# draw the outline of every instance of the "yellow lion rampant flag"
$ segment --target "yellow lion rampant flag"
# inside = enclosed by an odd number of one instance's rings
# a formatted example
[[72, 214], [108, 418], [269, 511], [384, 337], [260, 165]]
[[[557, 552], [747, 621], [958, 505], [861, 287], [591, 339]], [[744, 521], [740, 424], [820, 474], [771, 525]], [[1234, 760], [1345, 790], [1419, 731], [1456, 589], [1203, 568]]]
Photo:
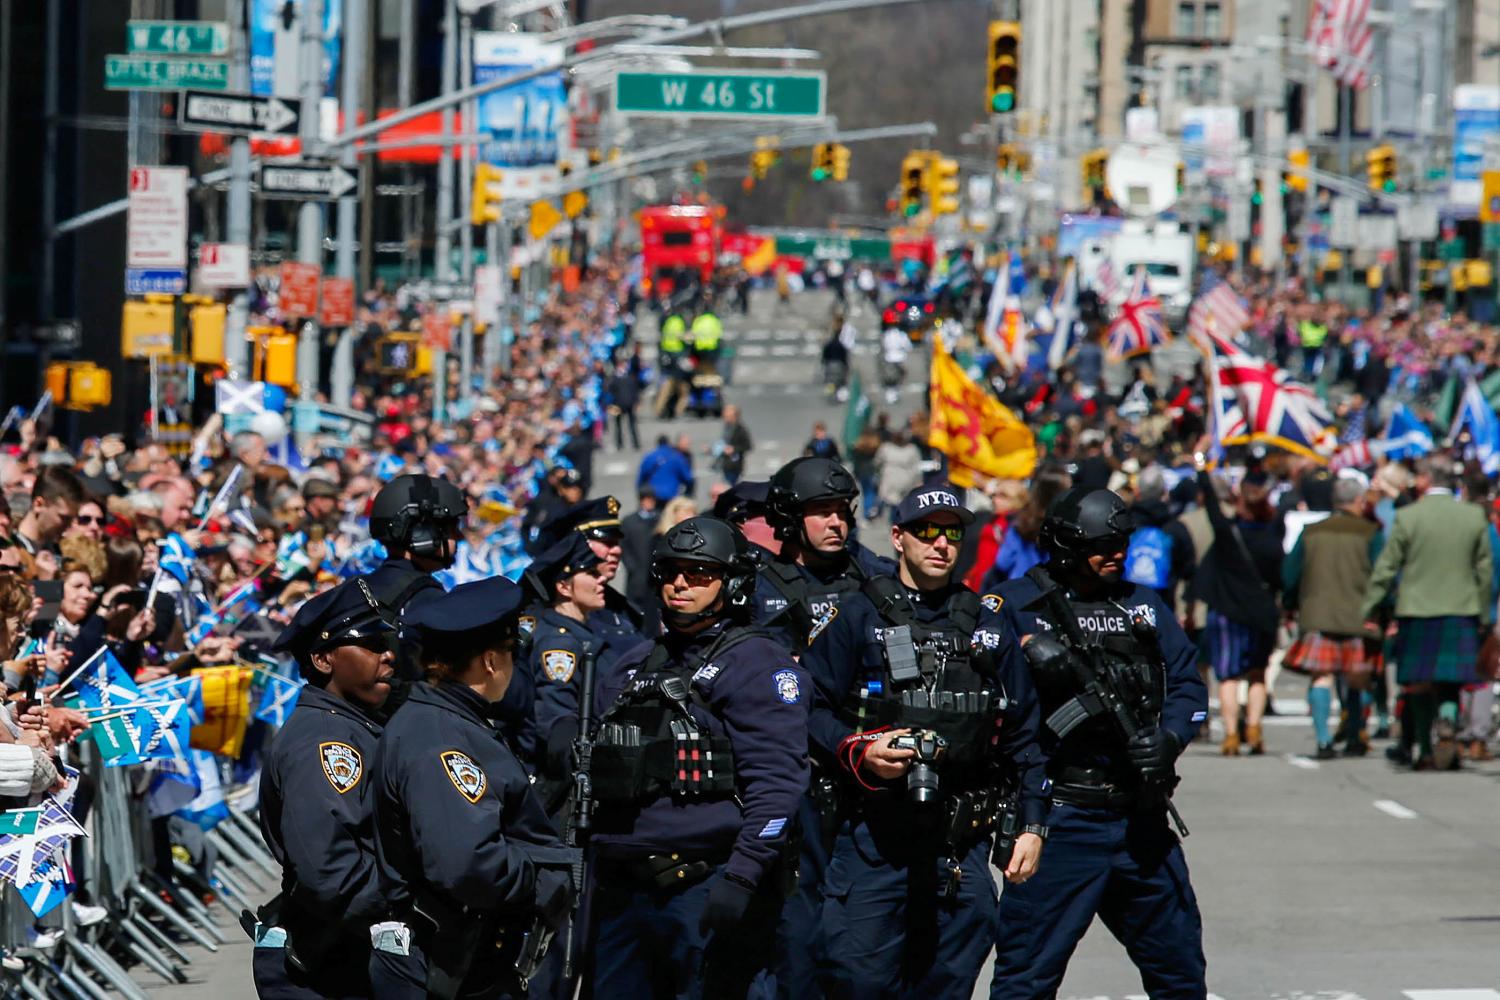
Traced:
[[252, 667], [236, 665], [195, 669], [193, 673], [201, 678], [205, 717], [205, 721], [191, 729], [190, 746], [234, 758], [239, 755], [250, 714], [249, 691], [254, 672]]
[[1035, 440], [1032, 431], [1009, 409], [973, 382], [945, 350], [940, 337], [934, 337], [929, 395], [931, 413], [928, 444], [949, 457], [949, 479], [957, 486], [973, 487], [975, 474], [991, 478], [1022, 479], [1030, 476], [1036, 464]]

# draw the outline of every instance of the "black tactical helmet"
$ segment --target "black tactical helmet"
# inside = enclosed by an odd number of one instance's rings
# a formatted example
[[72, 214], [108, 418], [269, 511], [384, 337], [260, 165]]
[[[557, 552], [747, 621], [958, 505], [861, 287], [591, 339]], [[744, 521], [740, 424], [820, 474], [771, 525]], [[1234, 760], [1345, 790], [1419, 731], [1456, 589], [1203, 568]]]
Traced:
[[[650, 579], [653, 586], [659, 588], [668, 582], [665, 569], [668, 563], [695, 562], [721, 568], [724, 572], [724, 607], [733, 617], [745, 617], [748, 612], [757, 570], [757, 565], [748, 542], [738, 528], [727, 521], [711, 516], [701, 515], [689, 518], [674, 526], [657, 540], [653, 554]], [[694, 620], [715, 616], [723, 612], [711, 612], [693, 616]], [[669, 608], [666, 613], [670, 623], [680, 625], [692, 623], [674, 620]]]
[[400, 550], [422, 556], [451, 559], [451, 544], [460, 532], [460, 522], [468, 511], [468, 500], [455, 485], [445, 480], [419, 474], [398, 476], [381, 489], [372, 504], [370, 519], [370, 534], [389, 549]]
[[853, 477], [845, 467], [832, 459], [817, 457], [800, 457], [785, 464], [770, 478], [767, 499], [767, 519], [775, 529], [778, 538], [793, 539], [800, 534], [803, 508], [816, 501], [836, 498], [851, 503], [859, 496], [859, 488]]
[[1126, 503], [1110, 490], [1075, 487], [1058, 496], [1048, 508], [1040, 532], [1041, 547], [1051, 555], [1054, 561], [1065, 567], [1079, 564], [1091, 554], [1121, 552], [1128, 543], [1132, 528], [1131, 517]]

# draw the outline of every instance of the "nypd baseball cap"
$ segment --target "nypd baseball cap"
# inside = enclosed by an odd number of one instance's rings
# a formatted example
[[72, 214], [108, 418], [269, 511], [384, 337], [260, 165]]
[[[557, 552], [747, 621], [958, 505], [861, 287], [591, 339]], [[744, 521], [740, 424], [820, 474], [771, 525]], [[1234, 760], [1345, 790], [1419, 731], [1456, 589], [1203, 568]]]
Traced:
[[957, 492], [951, 485], [944, 483], [917, 486], [905, 496], [897, 507], [894, 523], [904, 525], [925, 520], [934, 515], [943, 513], [955, 515], [963, 525], [974, 523], [975, 515], [964, 506]]

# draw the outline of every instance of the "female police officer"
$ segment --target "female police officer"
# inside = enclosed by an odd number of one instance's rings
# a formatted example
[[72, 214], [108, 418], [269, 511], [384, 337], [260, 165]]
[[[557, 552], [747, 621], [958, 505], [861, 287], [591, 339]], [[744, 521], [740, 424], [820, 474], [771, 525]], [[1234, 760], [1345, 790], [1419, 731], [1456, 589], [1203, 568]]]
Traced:
[[387, 730], [373, 768], [378, 866], [390, 921], [375, 927], [370, 979], [377, 997], [500, 997], [516, 995], [540, 955], [538, 945], [564, 924], [571, 904], [570, 853], [562, 847], [493, 717], [511, 681], [521, 589], [508, 580], [497, 578], [464, 585], [419, 607], [404, 620], [420, 632], [428, 683], [418, 684]]
[[276, 922], [285, 933], [259, 932], [253, 963], [256, 990], [261, 998], [370, 997], [367, 969], [370, 951], [369, 926], [381, 910], [374, 854], [373, 812], [368, 773], [382, 730], [372, 717], [389, 695], [394, 661], [394, 629], [363, 579], [355, 578], [306, 602], [272, 647], [295, 657], [308, 684], [299, 694], [295, 709], [273, 743], [262, 774], [260, 819], [264, 838], [283, 870], [281, 904]]
[[787, 861], [798, 805], [808, 779], [805, 674], [769, 636], [743, 626], [750, 614], [756, 572], [748, 544], [736, 527], [716, 518], [699, 516], [675, 525], [659, 540], [650, 571], [663, 603], [666, 633], [657, 643], [634, 650], [600, 675], [595, 705], [602, 710], [592, 758], [596, 806], [591, 844], [596, 853], [593, 956], [595, 997], [744, 997], [752, 979], [768, 965], [789, 867]]

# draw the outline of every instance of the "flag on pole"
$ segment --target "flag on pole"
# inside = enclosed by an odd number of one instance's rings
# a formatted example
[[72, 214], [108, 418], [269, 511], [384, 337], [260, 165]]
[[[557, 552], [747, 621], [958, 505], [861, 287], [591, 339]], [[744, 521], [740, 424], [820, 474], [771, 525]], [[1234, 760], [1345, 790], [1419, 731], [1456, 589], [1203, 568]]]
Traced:
[[1458, 412], [1449, 434], [1447, 443], [1452, 446], [1466, 429], [1471, 437], [1465, 452], [1478, 460], [1484, 473], [1489, 477], [1500, 473], [1500, 420], [1485, 398], [1474, 378], [1470, 376], [1467, 381]]
[[186, 585], [192, 576], [196, 561], [196, 555], [191, 547], [179, 533], [172, 532], [161, 541], [159, 553], [159, 566], [181, 584]]
[[1160, 300], [1150, 292], [1146, 268], [1138, 267], [1129, 292], [1116, 317], [1109, 326], [1107, 340], [1107, 356], [1112, 360], [1118, 360], [1150, 352], [1153, 348], [1165, 344], [1169, 337]]
[[1235, 337], [1249, 322], [1249, 313], [1243, 301], [1230, 285], [1212, 271], [1207, 271], [1188, 313], [1187, 330], [1190, 338], [1205, 352], [1210, 350], [1209, 342], [1214, 335], [1232, 343]]
[[1435, 444], [1431, 431], [1405, 404], [1398, 404], [1392, 412], [1382, 439], [1382, 448], [1387, 457], [1396, 460], [1412, 459], [1428, 454], [1434, 450]]
[[198, 789], [197, 795], [185, 806], [178, 811], [178, 815], [196, 824], [206, 831], [212, 829], [229, 816], [229, 809], [224, 797], [218, 761], [214, 754], [200, 749], [195, 749], [191, 754], [190, 759]]
[[151, 776], [146, 798], [148, 813], [152, 819], [174, 814], [188, 806], [202, 791], [193, 757], [198, 752], [189, 750], [189, 756], [181, 759], [154, 759], [146, 763], [148, 772]]
[[295, 680], [268, 673], [263, 673], [264, 687], [260, 702], [254, 714], [255, 719], [280, 727], [284, 725], [295, 707], [302, 684]]
[[139, 689], [145, 701], [179, 700], [184, 702], [190, 721], [195, 725], [202, 722], [204, 717], [204, 708], [201, 678], [195, 675], [177, 677], [167, 677], [141, 685]]
[[1318, 64], [1329, 70], [1340, 83], [1358, 90], [1365, 89], [1369, 83], [1373, 50], [1374, 32], [1368, 18], [1371, 0], [1315, 0], [1311, 7], [1306, 41], [1314, 48]]
[[186, 703], [178, 699], [159, 702], [145, 702], [135, 710], [132, 722], [133, 734], [139, 756], [143, 759], [176, 759], [185, 757], [189, 748], [191, 722]]
[[232, 758], [238, 756], [250, 714], [248, 702], [250, 685], [254, 672], [250, 667], [230, 666], [204, 668], [194, 671], [194, 675], [201, 679], [204, 707], [204, 721], [192, 728], [190, 742], [193, 747], [225, 755]]
[[931, 415], [928, 444], [949, 457], [949, 478], [957, 486], [972, 487], [975, 474], [989, 477], [1022, 479], [1030, 475], [1036, 464], [1035, 440], [1031, 430], [995, 397], [974, 383], [943, 347], [940, 340], [934, 338], [929, 397]]
[[130, 706], [140, 700], [140, 692], [129, 672], [119, 662], [107, 646], [103, 646], [72, 674], [59, 684], [60, 691], [72, 686], [82, 704], [89, 709], [107, 712]]
[[226, 510], [238, 495], [245, 468], [243, 464], [237, 463], [221, 485], [203, 515], [199, 525], [199, 530], [220, 510]]
[[1054, 370], [1062, 366], [1074, 344], [1078, 317], [1077, 303], [1078, 289], [1076, 264], [1070, 258], [1065, 266], [1064, 274], [1048, 305], [1047, 310], [1051, 317], [1051, 343], [1049, 347], [1047, 360], [1049, 368]]
[[1322, 461], [1315, 448], [1329, 435], [1332, 418], [1317, 395], [1274, 364], [1251, 356], [1219, 335], [1211, 338], [1211, 381], [1215, 396], [1215, 430], [1218, 441], [1224, 446], [1260, 440]]
[[49, 859], [38, 865], [30, 882], [26, 884], [17, 886], [18, 892], [36, 917], [43, 917], [63, 901], [73, 892], [75, 885], [66, 862], [66, 852], [59, 850]]
[[65, 845], [73, 838], [85, 834], [84, 829], [53, 796], [48, 795], [42, 803], [35, 828], [29, 833], [0, 836], [0, 878], [18, 887], [29, 885], [52, 857], [54, 852]]

